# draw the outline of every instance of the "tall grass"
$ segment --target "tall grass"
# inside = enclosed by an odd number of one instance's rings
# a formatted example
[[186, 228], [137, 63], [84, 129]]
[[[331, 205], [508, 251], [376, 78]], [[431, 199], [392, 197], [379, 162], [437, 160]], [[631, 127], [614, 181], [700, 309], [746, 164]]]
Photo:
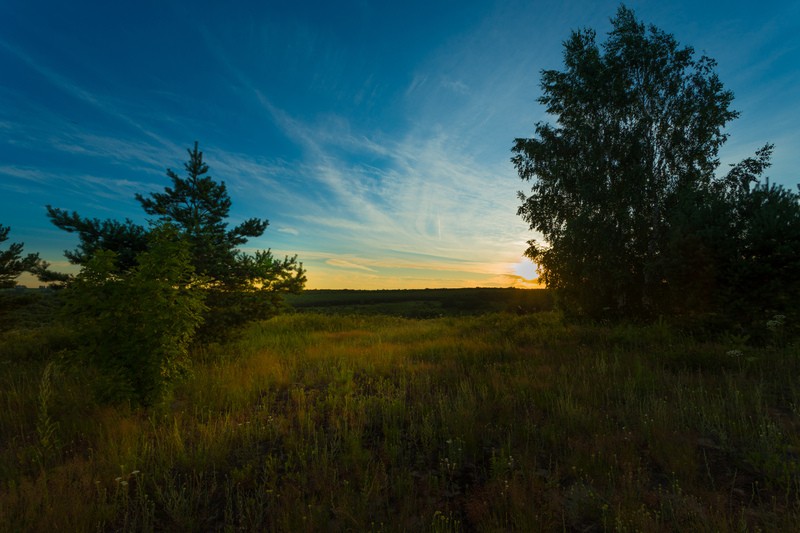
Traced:
[[167, 402], [147, 411], [97, 406], [84, 393], [86, 376], [81, 370], [35, 358], [0, 361], [0, 522], [4, 530], [225, 531], [505, 531], [734, 531], [791, 530], [800, 520], [800, 386], [796, 381], [800, 351], [783, 341], [758, 349], [723, 342], [707, 343], [674, 333], [667, 325], [602, 327], [565, 325], [556, 313], [413, 320], [384, 316], [289, 315], [253, 325], [239, 342], [198, 352], [193, 378], [179, 385]]

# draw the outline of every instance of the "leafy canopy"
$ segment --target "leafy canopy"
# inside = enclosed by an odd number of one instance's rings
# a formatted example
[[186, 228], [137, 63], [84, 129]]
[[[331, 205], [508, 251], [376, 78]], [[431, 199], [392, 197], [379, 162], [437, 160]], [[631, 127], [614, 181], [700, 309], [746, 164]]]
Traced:
[[[519, 215], [543, 238], [531, 240], [526, 253], [539, 267], [541, 278], [550, 287], [555, 288], [565, 309], [589, 315], [625, 314], [638, 316], [669, 310], [690, 281], [683, 266], [698, 261], [716, 281], [727, 282], [725, 269], [745, 248], [741, 240], [748, 230], [735, 222], [747, 219], [744, 199], [760, 188], [749, 189], [769, 163], [770, 145], [732, 169], [725, 178], [715, 178], [719, 148], [728, 139], [722, 128], [738, 114], [729, 108], [733, 98], [714, 73], [715, 61], [705, 56], [696, 58], [692, 48], [680, 46], [672, 35], [637, 21], [631, 9], [619, 7], [606, 42], [598, 46], [594, 30], [574, 31], [564, 45], [564, 70], [543, 70], [540, 101], [556, 123], [537, 122], [534, 137], [515, 139], [512, 161], [522, 180], [532, 182], [530, 194], [520, 193]], [[723, 234], [730, 250], [724, 250], [709, 237], [715, 232]]]

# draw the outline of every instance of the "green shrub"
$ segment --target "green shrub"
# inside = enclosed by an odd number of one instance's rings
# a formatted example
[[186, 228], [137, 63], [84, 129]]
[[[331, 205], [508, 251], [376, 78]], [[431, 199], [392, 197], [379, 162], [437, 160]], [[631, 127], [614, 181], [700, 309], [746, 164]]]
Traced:
[[96, 385], [102, 399], [110, 401], [130, 401], [134, 404], [148, 405], [158, 400], [166, 391], [170, 383], [187, 370], [187, 350], [195, 331], [201, 323], [204, 306], [201, 292], [190, 288], [195, 279], [187, 244], [178, 239], [175, 229], [167, 225], [154, 229], [148, 251], [137, 255], [138, 266], [128, 272], [120, 274], [115, 263], [117, 254], [107, 251], [98, 251], [65, 291], [64, 317], [74, 325], [79, 335], [78, 357], [97, 368], [102, 377]]

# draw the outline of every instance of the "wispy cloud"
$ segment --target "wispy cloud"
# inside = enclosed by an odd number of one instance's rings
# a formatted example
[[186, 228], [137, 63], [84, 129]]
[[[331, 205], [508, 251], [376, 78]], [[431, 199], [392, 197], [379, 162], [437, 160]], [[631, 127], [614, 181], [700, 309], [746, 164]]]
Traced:
[[457, 79], [452, 79], [448, 77], [444, 77], [441, 81], [441, 86], [458, 94], [467, 95], [471, 92], [469, 86], [461, 80]]
[[180, 148], [171, 143], [162, 143], [156, 144], [134, 140], [84, 132], [80, 132], [56, 140], [50, 145], [55, 149], [65, 152], [102, 159], [117, 164], [128, 164], [130, 169], [155, 173], [163, 175], [169, 161], [179, 160], [184, 153], [185, 148]]
[[159, 135], [121, 110], [123, 106], [118, 102], [114, 102], [112, 98], [98, 94], [82, 86], [61, 73], [35, 58], [18, 47], [0, 39], [0, 46], [50, 82], [53, 86], [75, 98], [132, 127], [155, 143], [171, 148], [175, 148], [174, 144], [167, 139]]
[[278, 232], [285, 233], [291, 235], [296, 236], [300, 235], [300, 231], [298, 229], [291, 227], [287, 227], [283, 226], [285, 227], [278, 227], [277, 230]]
[[[217, 59], [227, 68], [241, 93], [251, 95], [260, 105], [265, 117], [302, 150], [303, 158], [280, 170], [302, 183], [307, 194], [293, 203], [292, 226], [300, 230], [299, 253], [304, 260], [303, 245], [343, 256], [320, 264], [330, 266], [352, 263], [378, 271], [394, 268], [448, 272], [481, 271], [481, 275], [497, 272], [498, 264], [516, 261], [521, 256], [526, 228], [516, 217], [516, 182], [505, 152], [498, 161], [489, 164], [474, 159], [470, 153], [473, 147], [461, 136], [413, 119], [412, 129], [384, 131], [365, 127], [354, 119], [329, 113], [315, 116], [300, 116], [276, 104], [254, 80], [223, 54], [214, 52]], [[448, 92], [481, 100], [485, 94], [475, 94], [463, 77], [447, 74], [433, 74], [439, 87]], [[419, 73], [405, 90], [406, 97], [423, 98], [432, 75]], [[433, 251], [447, 258], [442, 264], [426, 260], [409, 261], [397, 254], [421, 251]], [[359, 256], [358, 262], [352, 261], [353, 253]]]
[[[284, 246], [290, 237], [295, 240], [302, 259], [322, 267], [348, 270], [359, 275], [392, 278], [398, 271], [415, 280], [446, 280], [457, 274], [475, 281], [503, 273], [520, 256], [525, 227], [516, 217], [515, 180], [507, 164], [475, 160], [473, 139], [478, 138], [488, 90], [469, 69], [448, 70], [434, 64], [416, 74], [406, 90], [407, 103], [429, 99], [433, 89], [463, 98], [464, 109], [426, 116], [428, 106], [422, 104], [409, 129], [385, 131], [366, 127], [352, 119], [330, 113], [313, 117], [297, 115], [276, 105], [256, 83], [213, 45], [208, 47], [232, 75], [235, 84], [259, 103], [266, 118], [303, 151], [301, 160], [285, 161], [225, 150], [213, 145], [203, 146], [213, 176], [226, 182], [231, 193], [248, 208], [263, 205], [283, 219], [276, 229]], [[143, 139], [113, 138], [64, 121], [61, 131], [48, 140], [51, 147], [65, 154], [104, 160], [148, 173], [147, 187], [155, 187], [166, 166], [178, 170], [185, 151], [131, 115], [110, 97], [92, 91], [19, 49], [0, 40], [0, 45], [65, 93], [144, 134]], [[129, 197], [142, 190], [142, 182], [73, 174], [68, 178], [95, 198]], [[1, 173], [44, 184], [63, 177], [31, 168], [0, 169]], [[322, 69], [315, 73], [311, 82], [329, 90], [339, 90], [332, 69]], [[365, 94], [353, 96], [353, 101], [366, 99], [376, 83], [368, 79], [357, 89]], [[477, 123], [469, 121], [464, 115], [479, 109]], [[328, 253], [326, 257], [302, 252], [303, 248]], [[343, 62], [334, 49], [327, 52], [332, 60]], [[437, 125], [452, 120], [455, 127], [445, 129]], [[261, 247], [265, 239], [254, 239], [253, 245]]]
[[528, 289], [543, 288], [543, 285], [536, 280], [530, 280], [520, 276], [511, 274], [502, 274], [485, 280], [483, 286], [492, 287], [510, 287], [522, 289]]
[[424, 86], [428, 80], [428, 76], [424, 74], [415, 74], [411, 82], [408, 86], [405, 92], [405, 96], [408, 97], [413, 93]]
[[[396, 252], [382, 252], [371, 255], [356, 255], [349, 253], [330, 253], [300, 250], [299, 256], [309, 268], [312, 281], [317, 281], [321, 266], [329, 266], [367, 272], [384, 278], [402, 276], [411, 279], [420, 279], [424, 277], [450, 280], [448, 287], [455, 281], [464, 279], [481, 280], [485, 283], [495, 284], [506, 276], [522, 279], [524, 278], [513, 273], [515, 264], [493, 261], [482, 262], [443, 258], [426, 258], [424, 254], [419, 254], [415, 257]], [[351, 283], [357, 280], [351, 278]]]
[[87, 196], [100, 197], [117, 200], [121, 198], [132, 198], [135, 192], [141, 191], [141, 183], [125, 179], [117, 179], [101, 177], [86, 174], [58, 173], [47, 171], [32, 167], [7, 166], [0, 166], [0, 174], [14, 179], [34, 183], [52, 190], [56, 186], [60, 189], [70, 189], [84, 192]]
[[347, 269], [352, 270], [361, 270], [369, 272], [376, 272], [376, 270], [367, 266], [359, 264], [354, 262], [341, 259], [328, 259], [325, 263], [328, 265], [339, 268]]
[[51, 173], [41, 171], [40, 169], [27, 167], [21, 167], [10, 165], [0, 166], [0, 173], [11, 178], [38, 183], [45, 183], [53, 179], [53, 174]]
[[[393, 269], [472, 273], [484, 276], [510, 270], [505, 264], [520, 259], [527, 230], [516, 216], [516, 183], [512, 169], [498, 165], [486, 166], [460, 150], [446, 133], [439, 131], [432, 136], [407, 135], [398, 141], [383, 137], [354, 134], [349, 124], [342, 120], [326, 123], [324, 127], [303, 122], [262, 98], [264, 107], [286, 135], [305, 149], [306, 157], [303, 166], [309, 173], [307, 178], [326, 200], [324, 212], [314, 211], [296, 217], [309, 230], [303, 232], [331, 236], [319, 240], [322, 249], [360, 254], [358, 265], [378, 271]], [[445, 261], [402, 257], [420, 251], [439, 254]], [[366, 166], [355, 156], [366, 152], [382, 163], [378, 166]], [[338, 259], [327, 265], [342, 265], [344, 260]]]

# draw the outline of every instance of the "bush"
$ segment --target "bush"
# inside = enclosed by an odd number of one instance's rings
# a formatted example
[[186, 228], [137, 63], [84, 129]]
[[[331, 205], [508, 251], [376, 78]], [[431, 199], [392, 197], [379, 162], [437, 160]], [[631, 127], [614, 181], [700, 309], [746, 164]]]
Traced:
[[123, 274], [118, 273], [115, 252], [98, 251], [64, 292], [64, 317], [74, 325], [79, 335], [78, 358], [87, 362], [99, 370], [101, 377], [96, 384], [101, 399], [114, 402], [129, 401], [134, 404], [149, 405], [160, 399], [174, 380], [188, 370], [187, 349], [201, 321], [204, 308], [202, 293], [190, 287], [196, 281], [187, 244], [178, 238], [173, 226], [164, 225], [151, 232], [149, 251], [137, 255], [138, 266]]

